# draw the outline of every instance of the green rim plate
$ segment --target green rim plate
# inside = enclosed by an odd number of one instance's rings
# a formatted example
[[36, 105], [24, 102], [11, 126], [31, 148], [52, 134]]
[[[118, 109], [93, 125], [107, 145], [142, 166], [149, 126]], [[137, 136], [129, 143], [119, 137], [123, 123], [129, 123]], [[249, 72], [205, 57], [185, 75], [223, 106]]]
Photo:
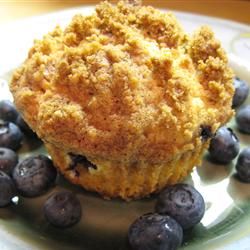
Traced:
[[[128, 250], [126, 235], [129, 225], [139, 216], [145, 213], [153, 211], [155, 203], [155, 197], [127, 203], [120, 200], [105, 201], [95, 194], [90, 193], [65, 181], [62, 176], [57, 179], [57, 186], [53, 188], [46, 194], [40, 197], [31, 199], [19, 197], [11, 207], [0, 209], [0, 249], [70, 249], [75, 250], [79, 249], [90, 250]], [[240, 183], [234, 175], [234, 167], [235, 161], [228, 165], [217, 165], [210, 163], [205, 154], [202, 166], [194, 170], [191, 175], [187, 178], [186, 182], [191, 183], [202, 193], [206, 203], [206, 213], [201, 222], [191, 231], [185, 233], [184, 242], [181, 249], [190, 250], [223, 249], [227, 250], [234, 249], [249, 249], [250, 243], [250, 184]], [[0, 99], [12, 99], [8, 89], [8, 83], [13, 69], [25, 59], [28, 49], [32, 45], [32, 41], [52, 29], [51, 22], [55, 25], [58, 23], [63, 25], [69, 21], [73, 14], [78, 13], [88, 14], [92, 11], [92, 7], [87, 6], [79, 9], [73, 9], [48, 15], [28, 19], [0, 26], [2, 37], [0, 43]], [[238, 76], [250, 82], [250, 68], [246, 60], [250, 54], [249, 47], [245, 45], [250, 43], [250, 27], [229, 21], [185, 13], [177, 12], [177, 17], [189, 32], [202, 24], [208, 24], [213, 27], [217, 35], [230, 55], [230, 62]], [[70, 229], [62, 230], [50, 226], [45, 220], [43, 215], [42, 206], [47, 197], [52, 193], [63, 189], [69, 189], [76, 193], [82, 204], [83, 214], [80, 223]], [[19, 152], [21, 158], [35, 154], [46, 153], [43, 146], [37, 141], [26, 138], [24, 145]], [[250, 144], [250, 136], [241, 134], [237, 130], [234, 119], [227, 125], [235, 130], [240, 139], [242, 148]], [[250, 99], [246, 102], [250, 103]]]

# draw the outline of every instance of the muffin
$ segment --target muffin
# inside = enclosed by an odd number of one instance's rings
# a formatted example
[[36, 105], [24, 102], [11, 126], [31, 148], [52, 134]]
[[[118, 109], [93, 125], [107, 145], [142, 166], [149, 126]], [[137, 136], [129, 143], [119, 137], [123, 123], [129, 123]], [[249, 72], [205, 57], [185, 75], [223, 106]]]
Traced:
[[228, 66], [225, 52], [209, 27], [203, 26], [190, 36], [185, 33], [173, 14], [162, 12], [152, 7], [122, 1], [115, 5], [105, 2], [100, 3], [91, 16], [76, 15], [64, 30], [57, 26], [53, 31], [34, 43], [25, 62], [14, 72], [10, 87], [13, 94], [15, 103], [25, 120], [44, 142], [55, 164], [63, 175], [72, 182], [81, 186], [88, 190], [95, 191], [107, 198], [121, 197], [125, 200], [143, 197], [160, 190], [167, 185], [182, 181], [195, 166], [199, 165], [204, 150], [208, 147], [210, 139], [219, 127], [226, 123], [234, 113], [231, 108], [234, 89], [232, 83], [233, 74]]

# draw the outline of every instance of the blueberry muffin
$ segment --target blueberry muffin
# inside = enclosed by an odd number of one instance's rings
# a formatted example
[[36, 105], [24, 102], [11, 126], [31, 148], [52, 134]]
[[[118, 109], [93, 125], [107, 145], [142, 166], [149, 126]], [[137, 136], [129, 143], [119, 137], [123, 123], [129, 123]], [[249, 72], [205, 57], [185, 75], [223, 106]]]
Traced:
[[89, 190], [96, 191], [106, 197], [120, 197], [124, 199], [140, 198], [160, 190], [167, 185], [179, 182], [189, 174], [193, 167], [199, 165], [202, 155], [215, 131], [229, 120], [233, 114], [231, 107], [234, 90], [232, 83], [233, 74], [227, 63], [225, 52], [209, 27], [203, 26], [190, 36], [185, 33], [173, 14], [162, 12], [152, 7], [122, 1], [115, 5], [105, 2], [100, 3], [90, 16], [76, 15], [65, 29], [58, 27], [34, 43], [25, 62], [14, 73], [11, 84], [11, 89], [17, 107], [22, 114], [25, 120], [44, 142], [56, 166], [69, 180]]

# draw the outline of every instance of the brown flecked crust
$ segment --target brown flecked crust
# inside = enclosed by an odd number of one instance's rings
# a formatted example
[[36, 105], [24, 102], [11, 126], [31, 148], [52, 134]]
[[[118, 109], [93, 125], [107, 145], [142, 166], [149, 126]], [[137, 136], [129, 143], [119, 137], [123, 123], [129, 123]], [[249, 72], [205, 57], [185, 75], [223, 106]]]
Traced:
[[[16, 105], [30, 126], [47, 144], [51, 144], [65, 152], [71, 152], [88, 157], [88, 159], [101, 159], [105, 162], [120, 162], [130, 169], [134, 166], [147, 170], [145, 166], [158, 170], [156, 166], [165, 165], [190, 151], [195, 151], [196, 141], [200, 139], [201, 127], [209, 127], [212, 133], [229, 120], [233, 113], [231, 106], [234, 89], [232, 83], [233, 72], [228, 68], [226, 55], [210, 28], [205, 26], [200, 28], [190, 37], [183, 31], [173, 14], [159, 11], [154, 8], [121, 2], [114, 6], [106, 1], [96, 7], [96, 11], [90, 16], [77, 15], [63, 31], [60, 26], [33, 45], [25, 62], [14, 74], [11, 84], [11, 89]], [[189, 167], [193, 167], [193, 160]]]

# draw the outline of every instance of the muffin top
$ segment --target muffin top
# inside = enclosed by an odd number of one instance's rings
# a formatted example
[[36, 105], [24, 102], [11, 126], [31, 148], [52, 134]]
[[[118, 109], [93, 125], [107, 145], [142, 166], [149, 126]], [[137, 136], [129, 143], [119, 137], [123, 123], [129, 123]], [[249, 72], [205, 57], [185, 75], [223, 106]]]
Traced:
[[193, 150], [198, 139], [202, 143], [220, 126], [229, 120], [233, 113], [231, 107], [234, 90], [232, 83], [233, 72], [228, 68], [226, 55], [209, 27], [201, 27], [191, 37], [185, 33], [173, 14], [162, 12], [152, 7], [137, 5], [122, 1], [115, 5], [105, 2], [100, 3], [91, 16], [76, 15], [65, 29], [57, 27], [50, 33], [44, 36], [42, 40], [36, 40], [25, 61], [14, 73], [11, 84], [11, 89], [17, 107], [33, 130], [45, 141], [72, 152], [92, 157], [122, 161], [137, 161], [166, 162], [189, 150]]

